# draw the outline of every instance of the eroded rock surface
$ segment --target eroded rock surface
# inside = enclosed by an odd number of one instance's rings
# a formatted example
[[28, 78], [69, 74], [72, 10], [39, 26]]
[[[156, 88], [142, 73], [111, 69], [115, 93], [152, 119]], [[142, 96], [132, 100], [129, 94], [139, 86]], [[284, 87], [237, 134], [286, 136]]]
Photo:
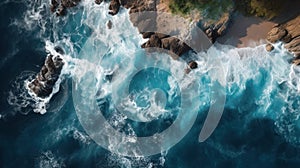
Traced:
[[[62, 69], [64, 64], [63, 60], [58, 56], [54, 57], [53, 55], [48, 55], [42, 68], [34, 80], [30, 82], [28, 86], [31, 91], [35, 93], [38, 97], [44, 98], [49, 96], [52, 92], [55, 85], [55, 84], [59, 78]], [[60, 52], [59, 49], [58, 52]]]
[[73, 7], [78, 5], [81, 0], [51, 0], [51, 6], [50, 8], [51, 12], [55, 13], [59, 16], [67, 15], [66, 14], [66, 9], [69, 8]]
[[148, 32], [147, 33], [143, 33], [143, 37], [145, 38], [149, 38], [149, 39], [146, 43], [142, 44], [142, 48], [152, 48], [152, 47], [156, 48], [160, 48], [168, 50], [177, 56], [181, 56], [185, 53], [192, 50], [188, 45], [177, 38], [175, 37], [170, 37], [169, 35], [165, 35], [160, 33], [156, 33]]
[[213, 22], [211, 21], [200, 20], [199, 25], [200, 27], [205, 33], [211, 41], [213, 43], [215, 42], [217, 38], [225, 34], [226, 30], [227, 30], [230, 23], [231, 19], [232, 12], [228, 12], [230, 13], [224, 13], [222, 17], [218, 20]]
[[[293, 62], [298, 65], [300, 64], [300, 60], [299, 62], [300, 56], [300, 16], [298, 16], [298, 17], [283, 24], [278, 24], [274, 26], [272, 30], [268, 33], [268, 37], [267, 38], [268, 42], [273, 43], [280, 41], [284, 43], [284, 47], [290, 52], [294, 54], [295, 58], [295, 59]], [[267, 44], [267, 51], [270, 47], [269, 44], [268, 46]]]

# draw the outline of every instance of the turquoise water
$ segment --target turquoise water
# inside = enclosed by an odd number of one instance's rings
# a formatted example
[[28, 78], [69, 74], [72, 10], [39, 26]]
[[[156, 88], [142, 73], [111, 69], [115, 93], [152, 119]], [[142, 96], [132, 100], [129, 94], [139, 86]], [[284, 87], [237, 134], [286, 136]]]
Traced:
[[[230, 46], [215, 44], [206, 52], [195, 55], [199, 68], [187, 76], [183, 82], [179, 80], [186, 65], [183, 61], [168, 60], [166, 54], [153, 52], [153, 56], [161, 56], [162, 59], [154, 60], [147, 56], [139, 46], [143, 40], [129, 21], [127, 11], [123, 9], [117, 17], [112, 17], [106, 14], [107, 5], [96, 6], [91, 2], [85, 2], [80, 6], [70, 10], [68, 17], [60, 18], [50, 15], [46, 7], [47, 1], [29, 1], [23, 2], [7, 1], [1, 3], [1, 30], [3, 37], [1, 44], [1, 70], [0, 143], [0, 167], [152, 167], [293, 167], [298, 167], [300, 160], [300, 141], [299, 80], [299, 68], [289, 65], [291, 57], [279, 44], [271, 54], [266, 52], [263, 45], [253, 48], [238, 49]], [[194, 109], [197, 113], [197, 118], [192, 128], [180, 142], [170, 149], [154, 156], [142, 157], [125, 157], [112, 153], [98, 145], [86, 132], [79, 121], [77, 113], [78, 105], [74, 96], [80, 93], [75, 89], [82, 84], [76, 80], [92, 86], [91, 91], [89, 86], [79, 88], [85, 96], [97, 95], [98, 108], [108, 110], [102, 110], [108, 122], [121, 132], [134, 136], [148, 136], [168, 128], [178, 117], [182, 95], [181, 86], [192, 81], [197, 84], [197, 89], [187, 94], [194, 100], [188, 111], [180, 111], [190, 116]], [[63, 72], [66, 80], [61, 86], [61, 91], [54, 96], [47, 107], [47, 112], [42, 115], [38, 113], [40, 103], [30, 97], [24, 88], [24, 82], [39, 70], [47, 54], [45, 47], [51, 53], [56, 45], [61, 45], [66, 52], [64, 58], [68, 63]], [[198, 137], [211, 104], [211, 81], [226, 78], [226, 101], [223, 114], [219, 124], [211, 136], [200, 144]], [[128, 119], [122, 113], [124, 106], [117, 107], [118, 111], [111, 110], [110, 104], [120, 105], [124, 99], [126, 88], [137, 106], [148, 109], [148, 113], [135, 114], [136, 109], [125, 111]], [[110, 31], [106, 27], [106, 20], [112, 20], [114, 27]], [[160, 68], [147, 68], [139, 72], [138, 70], [155, 64]], [[111, 72], [117, 77], [109, 85]], [[222, 67], [222, 73], [215, 73], [217, 68]], [[116, 146], [112, 140], [111, 146]], [[87, 102], [88, 98], [81, 103]]]

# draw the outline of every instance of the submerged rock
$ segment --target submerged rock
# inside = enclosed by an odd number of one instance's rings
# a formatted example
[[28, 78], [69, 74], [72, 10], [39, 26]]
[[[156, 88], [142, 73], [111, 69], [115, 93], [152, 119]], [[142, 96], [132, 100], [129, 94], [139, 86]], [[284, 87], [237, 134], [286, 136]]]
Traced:
[[[274, 43], [280, 41], [284, 43], [284, 47], [290, 52], [294, 54], [295, 58], [295, 59], [293, 62], [298, 65], [300, 62], [298, 59], [300, 58], [300, 16], [297, 17], [287, 22], [282, 24], [278, 24], [273, 27], [273, 28], [268, 34], [267, 40], [271, 43]], [[265, 46], [268, 47], [270, 46]]]
[[[52, 92], [55, 85], [55, 84], [59, 78], [60, 74], [64, 64], [63, 60], [58, 56], [54, 57], [53, 55], [48, 55], [43, 66], [40, 71], [37, 75], [35, 79], [28, 84], [29, 89], [33, 92], [39, 97], [44, 98], [49, 96]], [[61, 51], [56, 51], [59, 52]]]

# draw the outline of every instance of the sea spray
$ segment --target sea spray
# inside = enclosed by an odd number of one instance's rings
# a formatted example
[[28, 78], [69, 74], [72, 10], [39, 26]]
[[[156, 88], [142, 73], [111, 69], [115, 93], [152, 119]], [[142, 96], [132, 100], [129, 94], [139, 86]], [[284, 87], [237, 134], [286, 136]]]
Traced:
[[[226, 109], [236, 109], [240, 116], [240, 120], [244, 121], [244, 125], [256, 118], [268, 118], [274, 121], [279, 134], [283, 136], [287, 141], [295, 145], [299, 145], [299, 112], [298, 108], [299, 78], [299, 68], [295, 66], [291, 66], [288, 61], [292, 56], [282, 49], [280, 43], [274, 50], [270, 55], [264, 50], [264, 46], [260, 46], [253, 48], [246, 48], [238, 49], [231, 46], [221, 45], [216, 45], [211, 48], [205, 53], [199, 53], [196, 61], [199, 65], [199, 69], [192, 72], [201, 86], [201, 91], [195, 93], [201, 101], [198, 112], [201, 114], [205, 112], [206, 107], [209, 106], [210, 97], [208, 84], [209, 86], [211, 79], [208, 72], [218, 66], [223, 66], [225, 70], [225, 74], [218, 74], [226, 76], [226, 84], [227, 96]], [[135, 37], [140, 40], [129, 43], [124, 43], [127, 36], [122, 33], [123, 30], [131, 30], [128, 24], [111, 31], [106, 30], [105, 24], [108, 19], [115, 20], [114, 25], [119, 25], [117, 17], [111, 18], [105, 15], [105, 10], [101, 10], [101, 15], [95, 12], [88, 15], [98, 17], [98, 22], [94, 22], [100, 25], [99, 32], [104, 34], [98, 36], [101, 41], [96, 46], [102, 47], [99, 56], [104, 56], [101, 62], [93, 62], [98, 59], [98, 55], [91, 54], [85, 61], [77, 55], [76, 46], [79, 48], [83, 47], [75, 43], [70, 36], [64, 37], [61, 35], [55, 35], [54, 42], [49, 44], [48, 50], [53, 50], [55, 45], [62, 44], [67, 51], [67, 56], [63, 56], [66, 61], [69, 65], [63, 74], [79, 79], [83, 78], [87, 72], [92, 72], [96, 74], [104, 74], [105, 70], [109, 70], [107, 74], [112, 74], [119, 68], [117, 63], [106, 65], [103, 63], [109, 63], [109, 59], [104, 59], [111, 54], [117, 53], [124, 57], [123, 53], [127, 48], [132, 50], [139, 46], [141, 38], [137, 36], [137, 31], [127, 33], [132, 34], [131, 38]], [[211, 143], [223, 153], [228, 153], [234, 157], [241, 155], [241, 152], [230, 153], [221, 144]], [[87, 14], [92, 8], [102, 8], [101, 5], [97, 7], [86, 1], [83, 4], [84, 10]], [[113, 121], [117, 124], [123, 122], [124, 118], [117, 118]], [[52, 32], [59, 32], [60, 27], [54, 26]], [[133, 59], [131, 54], [126, 56], [130, 60], [138, 60], [135, 56]], [[105, 88], [102, 84], [101, 90], [109, 91], [109, 87]], [[120, 48], [113, 43], [123, 42]], [[215, 60], [222, 63], [209, 64]], [[97, 76], [100, 81], [105, 77], [101, 76]], [[142, 64], [145, 62], [139, 61], [134, 64]], [[108, 18], [101, 21], [103, 15]], [[173, 87], [174, 85], [170, 80], [168, 83]], [[57, 136], [66, 136], [63, 133]], [[47, 135], [51, 140], [51, 134]], [[116, 145], [112, 141], [111, 146]], [[122, 60], [124, 58], [114, 57]], [[120, 155], [116, 158], [123, 158]], [[46, 38], [45, 42], [51, 38]], [[130, 159], [125, 163], [131, 162]], [[84, 22], [82, 18], [80, 23]], [[83, 24], [74, 24], [77, 26]], [[225, 108], [225, 113], [228, 113]], [[79, 128], [79, 125], [74, 126]], [[75, 138], [79, 137], [76, 134]], [[91, 19], [89, 22], [93, 23]], [[91, 69], [86, 67], [88, 65]], [[119, 35], [122, 39], [121, 41]]]

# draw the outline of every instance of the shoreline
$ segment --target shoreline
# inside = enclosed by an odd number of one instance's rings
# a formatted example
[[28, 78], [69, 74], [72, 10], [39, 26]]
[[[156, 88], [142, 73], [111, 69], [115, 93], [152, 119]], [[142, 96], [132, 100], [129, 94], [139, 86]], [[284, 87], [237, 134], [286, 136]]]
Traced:
[[221, 44], [231, 45], [238, 48], [249, 47], [255, 47], [262, 44], [267, 44], [267, 37], [268, 33], [277, 23], [270, 21], [264, 20], [260, 18], [256, 17], [251, 17], [243, 16], [242, 14], [238, 13], [232, 19], [230, 24], [225, 33], [225, 34], [217, 39], [217, 42]]

